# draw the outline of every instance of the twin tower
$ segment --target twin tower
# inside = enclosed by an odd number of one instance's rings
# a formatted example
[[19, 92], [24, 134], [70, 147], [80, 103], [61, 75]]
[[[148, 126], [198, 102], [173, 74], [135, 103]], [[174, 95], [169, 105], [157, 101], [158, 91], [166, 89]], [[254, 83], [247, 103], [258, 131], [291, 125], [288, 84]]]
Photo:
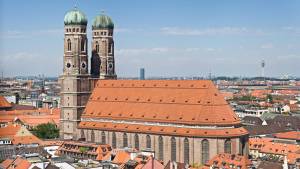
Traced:
[[92, 53], [90, 70], [89, 74], [87, 27], [87, 18], [83, 12], [76, 8], [74, 8], [66, 13], [64, 20], [64, 46], [63, 73], [59, 79], [61, 86], [61, 105], [60, 128], [60, 137], [63, 139], [77, 139], [76, 133], [77, 125], [80, 121], [81, 115], [85, 107], [94, 85], [98, 79], [116, 79], [114, 55], [114, 43], [113, 36], [114, 24], [111, 19], [111, 18], [103, 14], [96, 16], [92, 25], [92, 41], [91, 45]]

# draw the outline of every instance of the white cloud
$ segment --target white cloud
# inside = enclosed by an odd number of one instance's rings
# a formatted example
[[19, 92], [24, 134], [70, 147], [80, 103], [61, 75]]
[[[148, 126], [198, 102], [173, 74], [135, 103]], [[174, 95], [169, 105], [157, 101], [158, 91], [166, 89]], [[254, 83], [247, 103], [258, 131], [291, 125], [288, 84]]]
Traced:
[[271, 43], [265, 43], [267, 44], [262, 44], [260, 47], [260, 48], [265, 49], [273, 49], [274, 47], [275, 46]]
[[212, 28], [192, 29], [184, 28], [174, 27], [165, 27], [161, 28], [161, 33], [168, 35], [173, 35], [192, 36], [206, 36], [225, 35], [261, 35], [265, 33], [263, 31], [258, 29], [254, 30], [243, 27], [218, 27]]
[[26, 31], [22, 31], [16, 30], [6, 31], [0, 32], [0, 38], [3, 39], [17, 39], [30, 38], [38, 36], [48, 36], [59, 35], [63, 35], [63, 29], [50, 29], [46, 30], [40, 30]]
[[128, 56], [132, 55], [137, 56], [135, 55], [151, 54], [158, 54], [171, 51], [173, 49], [169, 48], [132, 48], [130, 49], [122, 49], [116, 50], [116, 55]]

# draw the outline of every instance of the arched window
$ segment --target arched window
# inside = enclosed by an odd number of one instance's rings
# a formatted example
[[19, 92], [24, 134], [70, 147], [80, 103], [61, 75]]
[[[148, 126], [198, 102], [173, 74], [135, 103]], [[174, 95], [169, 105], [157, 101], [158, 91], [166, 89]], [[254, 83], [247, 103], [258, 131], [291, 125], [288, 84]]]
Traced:
[[139, 149], [139, 138], [138, 134], [135, 134], [135, 139], [134, 137], [135, 143], [135, 147], [138, 151]]
[[224, 152], [230, 154], [231, 154], [231, 140], [230, 139], [226, 139], [224, 143]]
[[95, 134], [93, 129], [91, 132], [91, 142], [95, 142]]
[[116, 146], [116, 133], [114, 131], [112, 134], [112, 147], [115, 148], [116, 148], [117, 144]]
[[102, 131], [101, 134], [101, 142], [102, 144], [106, 144], [106, 136], [104, 131]]
[[83, 38], [81, 41], [81, 51], [85, 51], [85, 40]]
[[71, 40], [69, 38], [67, 41], [67, 50], [70, 51], [71, 51]]
[[176, 161], [176, 141], [175, 137], [172, 137], [171, 140], [171, 161]]
[[163, 142], [163, 137], [161, 136], [159, 136], [159, 141], [158, 139], [159, 144], [158, 142], [159, 146], [159, 151], [158, 158], [159, 160], [163, 160], [164, 147]]
[[184, 140], [184, 162], [185, 164], [189, 164], [189, 141], [186, 137]]
[[81, 130], [81, 138], [84, 139], [85, 139], [85, 137], [84, 130]]
[[96, 52], [99, 53], [99, 44], [97, 40], [96, 43]]
[[147, 149], [151, 149], [151, 139], [150, 135], [147, 135], [146, 138], [146, 147]]
[[202, 161], [201, 159], [202, 164], [205, 164], [209, 159], [209, 141], [207, 139], [203, 139], [205, 140], [202, 140], [201, 144], [202, 150]]
[[109, 43], [108, 48], [108, 53], [111, 54], [113, 50], [113, 43]]
[[124, 133], [123, 136], [123, 145], [124, 149], [126, 147], [128, 147], [128, 138], [126, 133]]

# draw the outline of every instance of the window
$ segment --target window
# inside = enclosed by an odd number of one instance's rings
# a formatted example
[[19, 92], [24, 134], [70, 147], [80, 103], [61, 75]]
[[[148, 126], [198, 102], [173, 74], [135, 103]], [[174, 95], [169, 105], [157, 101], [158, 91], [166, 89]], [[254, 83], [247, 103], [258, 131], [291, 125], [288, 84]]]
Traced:
[[123, 145], [124, 149], [126, 147], [128, 147], [128, 138], [126, 133], [124, 133], [123, 136]]
[[175, 137], [172, 137], [171, 140], [171, 161], [176, 161], [176, 141]]
[[99, 50], [99, 44], [97, 40], [96, 42], [96, 51], [98, 54]]
[[113, 50], [113, 43], [109, 43], [108, 49], [108, 53], [110, 53], [111, 54]]
[[151, 140], [150, 135], [147, 135], [146, 138], [146, 147], [147, 149], [151, 149]]
[[112, 134], [112, 147], [115, 148], [116, 148], [116, 133], [114, 131]]
[[81, 138], [85, 138], [84, 131], [85, 130], [81, 130]]
[[202, 164], [205, 164], [209, 159], [209, 141], [207, 139], [203, 139], [205, 140], [202, 140], [201, 144], [202, 150], [202, 161], [201, 159]]
[[189, 141], [186, 137], [184, 140], [184, 162], [185, 164], [189, 164]]
[[164, 149], [163, 142], [163, 137], [161, 136], [159, 136], [159, 141], [158, 139], [159, 143], [158, 142], [159, 146], [159, 151], [158, 158], [159, 160], [163, 160], [163, 154], [164, 150], [163, 147]]
[[81, 51], [85, 51], [85, 40], [83, 38], [81, 41]]
[[138, 134], [135, 134], [135, 139], [134, 137], [135, 141], [135, 147], [138, 151], [139, 149], [139, 138]]
[[101, 142], [102, 144], [106, 144], [106, 136], [104, 131], [102, 131], [101, 134]]
[[70, 51], [71, 51], [71, 40], [69, 38], [67, 41], [67, 50]]
[[93, 129], [91, 132], [91, 142], [95, 142], [95, 134]]
[[224, 152], [227, 153], [231, 154], [231, 140], [230, 139], [226, 139], [224, 143]]

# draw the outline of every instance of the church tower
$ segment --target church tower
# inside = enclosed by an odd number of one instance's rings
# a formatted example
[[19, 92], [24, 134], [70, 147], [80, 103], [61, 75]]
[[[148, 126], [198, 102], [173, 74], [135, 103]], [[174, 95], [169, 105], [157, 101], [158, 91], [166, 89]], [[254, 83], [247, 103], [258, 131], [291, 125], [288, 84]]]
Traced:
[[79, 139], [76, 135], [77, 131], [77, 126], [80, 120], [81, 115], [84, 109], [90, 94], [90, 85], [88, 69], [88, 45], [87, 34], [87, 19], [84, 13], [75, 8], [66, 13], [64, 20], [64, 43], [63, 74], [61, 75], [59, 80], [61, 85], [61, 104], [60, 127], [60, 137], [63, 139]]
[[96, 16], [93, 22], [92, 29], [92, 48], [91, 69], [91, 74], [93, 78], [106, 79], [116, 79], [117, 77], [115, 70], [114, 49], [114, 43], [113, 36], [114, 24], [112, 20], [109, 16], [102, 14], [97, 16]]

